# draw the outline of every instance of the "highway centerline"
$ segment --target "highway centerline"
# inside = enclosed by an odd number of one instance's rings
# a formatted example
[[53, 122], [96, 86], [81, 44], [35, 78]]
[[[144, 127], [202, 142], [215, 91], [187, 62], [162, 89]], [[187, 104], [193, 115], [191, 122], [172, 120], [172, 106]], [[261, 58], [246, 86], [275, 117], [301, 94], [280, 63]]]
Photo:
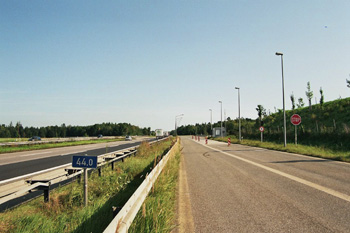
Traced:
[[240, 157], [236, 155], [228, 153], [218, 149], [203, 144], [199, 142], [195, 141], [196, 142], [201, 145], [211, 149], [220, 153], [222, 153], [229, 156], [245, 162], [250, 164], [261, 168], [279, 175], [289, 179], [295, 181], [313, 188], [326, 193], [335, 197], [339, 198], [348, 202], [350, 202], [350, 196], [331, 189], [306, 180], [286, 173], [280, 171], [260, 164]]

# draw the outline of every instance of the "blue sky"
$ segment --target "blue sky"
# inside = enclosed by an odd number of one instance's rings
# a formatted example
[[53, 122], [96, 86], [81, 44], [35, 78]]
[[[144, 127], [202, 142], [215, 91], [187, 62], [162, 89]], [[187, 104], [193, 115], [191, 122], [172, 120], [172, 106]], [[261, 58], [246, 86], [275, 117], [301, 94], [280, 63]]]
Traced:
[[319, 102], [319, 88], [323, 88], [326, 101], [347, 97], [350, 93], [345, 81], [350, 75], [350, 1], [159, 1], [0, 1], [0, 125], [19, 121], [25, 126], [70, 125], [87, 125], [104, 122], [126, 122], [143, 127], [173, 129], [175, 115], [184, 114], [181, 124], [210, 122], [209, 108], [213, 109], [213, 121], [220, 120], [220, 105], [217, 101], [222, 100], [227, 116], [234, 118], [238, 117], [236, 85], [241, 88], [241, 116], [255, 119], [257, 115], [255, 108], [259, 103], [274, 113], [274, 107], [282, 109], [281, 69], [280, 58], [274, 54], [278, 51], [284, 53], [286, 109], [292, 108], [289, 96], [293, 92], [296, 98], [302, 97], [306, 103], [306, 84], [309, 80], [315, 96]]

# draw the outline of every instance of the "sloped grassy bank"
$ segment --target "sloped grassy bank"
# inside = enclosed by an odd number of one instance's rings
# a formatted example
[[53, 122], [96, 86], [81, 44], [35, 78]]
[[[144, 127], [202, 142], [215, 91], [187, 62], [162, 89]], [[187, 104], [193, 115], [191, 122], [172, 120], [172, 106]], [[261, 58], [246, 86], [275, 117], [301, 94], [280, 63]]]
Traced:
[[174, 139], [169, 139], [161, 143], [151, 146], [147, 143], [143, 143], [139, 148], [136, 156], [126, 159], [124, 163], [116, 163], [113, 172], [109, 166], [104, 167], [100, 178], [96, 171], [89, 175], [89, 203], [88, 207], [84, 207], [83, 188], [83, 183], [74, 182], [68, 185], [59, 188], [51, 192], [50, 202], [44, 203], [42, 198], [38, 198], [14, 209], [0, 214], [0, 232], [102, 232], [108, 225], [113, 218], [112, 206], [122, 207], [144, 179], [146, 174], [150, 171], [162, 155], [166, 153], [174, 142]]
[[269, 149], [288, 152], [323, 158], [347, 162], [350, 162], [350, 151], [345, 151], [342, 149], [337, 150], [333, 148], [328, 148], [324, 146], [317, 146], [297, 145], [290, 143], [287, 144], [287, 147], [280, 143], [268, 142], [261, 142], [257, 140], [253, 140], [245, 139], [240, 142], [235, 136], [227, 136], [222, 138], [215, 138], [214, 140], [225, 142], [227, 142], [228, 138], [230, 137], [232, 143], [240, 144], [245, 145], [264, 148]]

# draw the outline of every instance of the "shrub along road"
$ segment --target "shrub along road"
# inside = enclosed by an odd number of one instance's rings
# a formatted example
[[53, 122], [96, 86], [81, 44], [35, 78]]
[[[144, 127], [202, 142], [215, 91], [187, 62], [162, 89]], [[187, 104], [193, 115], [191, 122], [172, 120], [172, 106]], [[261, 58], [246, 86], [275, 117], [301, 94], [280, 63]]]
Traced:
[[[233, 145], [229, 147], [224, 143], [209, 140], [208, 146], [204, 146], [204, 140], [196, 142], [188, 137], [182, 137], [184, 164], [188, 186], [188, 193], [179, 197], [190, 200], [195, 232], [347, 232], [350, 228], [350, 173], [350, 164], [288, 153], [239, 145]], [[187, 224], [188, 218], [181, 218], [179, 224]]]

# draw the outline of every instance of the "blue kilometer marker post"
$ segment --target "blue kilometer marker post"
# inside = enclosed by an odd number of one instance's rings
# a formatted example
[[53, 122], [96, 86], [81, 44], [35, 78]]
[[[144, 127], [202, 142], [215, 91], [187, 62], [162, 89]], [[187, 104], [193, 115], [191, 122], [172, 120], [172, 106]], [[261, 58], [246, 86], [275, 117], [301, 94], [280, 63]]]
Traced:
[[73, 156], [72, 167], [85, 168], [97, 168], [97, 157], [95, 156]]
[[97, 168], [97, 157], [95, 156], [73, 156], [72, 165], [72, 167], [83, 168], [84, 168], [84, 205], [87, 206], [88, 202], [88, 176], [87, 169], [90, 168]]

